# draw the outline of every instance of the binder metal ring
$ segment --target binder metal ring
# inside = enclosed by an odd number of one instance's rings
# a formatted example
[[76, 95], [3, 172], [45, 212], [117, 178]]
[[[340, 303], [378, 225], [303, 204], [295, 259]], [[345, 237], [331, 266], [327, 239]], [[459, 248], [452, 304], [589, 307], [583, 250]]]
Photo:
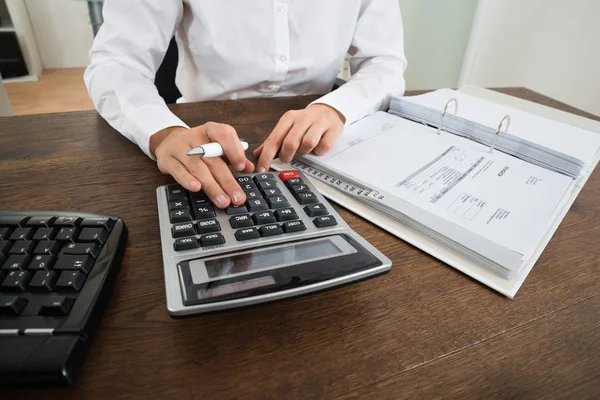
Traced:
[[455, 116], [458, 112], [458, 101], [456, 98], [452, 98], [445, 105], [443, 113], [442, 112], [440, 123], [436, 133], [438, 134], [439, 136], [443, 128], [444, 124], [445, 117], [448, 110], [449, 105], [453, 103], [454, 103], [455, 106], [454, 113]]
[[510, 127], [510, 122], [511, 120], [510, 115], [505, 115], [505, 116], [500, 123], [494, 136], [494, 139], [492, 144], [490, 147], [489, 153], [493, 153], [493, 151], [495, 147], [497, 139], [506, 121], [506, 128], [504, 132], [507, 133]]

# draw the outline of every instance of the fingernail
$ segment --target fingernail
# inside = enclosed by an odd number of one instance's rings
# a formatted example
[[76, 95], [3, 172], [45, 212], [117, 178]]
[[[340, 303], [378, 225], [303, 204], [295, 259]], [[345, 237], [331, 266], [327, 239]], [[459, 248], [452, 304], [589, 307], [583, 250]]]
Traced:
[[235, 192], [233, 195], [233, 201], [234, 203], [238, 203], [244, 196], [241, 192]]
[[227, 198], [226, 197], [222, 195], [218, 195], [216, 198], [217, 205], [218, 204], [224, 204], [227, 200]]
[[197, 189], [198, 188], [198, 184], [197, 181], [190, 181], [189, 183], [189, 187], [192, 191]]
[[243, 171], [245, 168], [245, 163], [241, 163], [239, 164], [235, 167], [237, 171]]
[[258, 168], [258, 172], [261, 173], [267, 172], [266, 171], [266, 169], [265, 168], [261, 166], [261, 167]]

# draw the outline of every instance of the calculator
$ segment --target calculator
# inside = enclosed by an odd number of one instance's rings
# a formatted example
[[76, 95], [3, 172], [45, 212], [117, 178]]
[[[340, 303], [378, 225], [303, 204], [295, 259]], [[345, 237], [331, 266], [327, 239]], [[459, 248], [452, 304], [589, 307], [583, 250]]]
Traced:
[[390, 270], [392, 262], [349, 227], [328, 202], [299, 171], [290, 170], [277, 173], [259, 173], [235, 175], [247, 198], [245, 204], [221, 209], [214, 206], [204, 192], [189, 192], [177, 183], [156, 188], [168, 312], [173, 318], [252, 305], [312, 293], [377, 276]]

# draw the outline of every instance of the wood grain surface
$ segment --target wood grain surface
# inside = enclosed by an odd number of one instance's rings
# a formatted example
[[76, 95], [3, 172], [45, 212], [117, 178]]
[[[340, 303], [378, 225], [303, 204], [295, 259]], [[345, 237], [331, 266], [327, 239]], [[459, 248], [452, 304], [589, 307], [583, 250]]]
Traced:
[[[335, 207], [348, 224], [394, 261], [392, 271], [380, 277], [324, 293], [243, 309], [183, 319], [167, 316], [155, 194], [156, 187], [170, 182], [138, 148], [107, 125], [94, 111], [0, 118], [0, 208], [73, 210], [120, 215], [129, 227], [130, 239], [116, 287], [84, 368], [75, 388], [2, 389], [0, 398], [69, 399], [87, 398], [307, 399], [336, 398], [599, 398], [600, 386], [600, 173], [594, 172], [514, 300], [510, 300], [340, 207]], [[173, 111], [191, 126], [213, 121], [230, 123], [255, 147], [265, 138], [285, 111], [306, 106], [315, 97], [300, 97], [212, 102], [172, 106]], [[507, 93], [581, 115], [591, 116], [523, 88], [501, 90]]]

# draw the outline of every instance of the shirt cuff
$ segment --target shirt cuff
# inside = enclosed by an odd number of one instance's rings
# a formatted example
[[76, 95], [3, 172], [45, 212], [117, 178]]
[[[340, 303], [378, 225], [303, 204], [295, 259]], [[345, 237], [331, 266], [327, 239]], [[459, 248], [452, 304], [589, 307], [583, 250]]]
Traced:
[[325, 95], [311, 103], [309, 106], [313, 104], [325, 104], [339, 111], [346, 119], [345, 126], [349, 125], [355, 122], [369, 114], [376, 111], [378, 104], [375, 104], [348, 88], [342, 86], [337, 89]]
[[135, 132], [137, 132], [135, 139], [136, 144], [140, 147], [145, 154], [149, 156], [152, 160], [156, 160], [150, 150], [150, 137], [154, 134], [166, 128], [178, 126], [189, 129], [189, 126], [171, 112], [165, 105], [155, 104], [148, 104], [131, 110], [127, 114], [127, 118], [135, 124]]

